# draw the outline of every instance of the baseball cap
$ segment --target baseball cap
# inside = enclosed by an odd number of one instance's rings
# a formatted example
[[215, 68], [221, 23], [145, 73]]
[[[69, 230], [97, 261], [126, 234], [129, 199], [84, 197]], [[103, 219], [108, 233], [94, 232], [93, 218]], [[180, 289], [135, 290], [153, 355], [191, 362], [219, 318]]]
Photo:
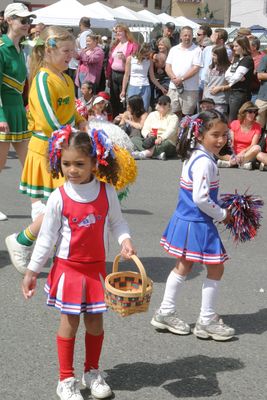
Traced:
[[100, 96], [104, 99], [108, 101], [110, 100], [110, 96], [107, 92], [103, 91], [101, 91], [97, 93], [97, 96]]
[[108, 37], [106, 36], [102, 36], [102, 40], [105, 41], [109, 40], [108, 39]]
[[213, 105], [215, 105], [215, 103], [213, 99], [211, 98], [203, 98], [203, 99], [199, 101], [199, 104], [205, 103], [209, 103]]
[[94, 100], [93, 102], [93, 106], [103, 101], [104, 101], [106, 104], [107, 100], [101, 96], [97, 96]]
[[168, 22], [165, 24], [165, 28], [166, 27], [169, 29], [174, 31], [175, 29], [175, 24], [172, 22]]
[[25, 17], [30, 17], [36, 18], [36, 15], [31, 12], [27, 7], [27, 6], [22, 3], [10, 3], [6, 8], [4, 12], [4, 19], [8, 19], [7, 18], [12, 16]]

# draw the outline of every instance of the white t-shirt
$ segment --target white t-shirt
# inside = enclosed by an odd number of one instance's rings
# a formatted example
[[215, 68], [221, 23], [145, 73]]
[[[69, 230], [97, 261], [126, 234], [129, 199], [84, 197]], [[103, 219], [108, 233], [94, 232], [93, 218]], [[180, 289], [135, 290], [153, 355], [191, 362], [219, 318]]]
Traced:
[[[172, 70], [176, 77], [181, 77], [185, 75], [193, 66], [198, 66], [202, 67], [202, 52], [201, 48], [193, 44], [188, 48], [182, 47], [182, 43], [171, 48], [166, 60], [166, 64], [171, 64]], [[193, 91], [194, 90], [198, 90], [199, 82], [199, 71], [194, 76], [184, 81], [184, 86], [185, 90]], [[170, 82], [169, 88], [176, 89], [175, 83]]]
[[89, 30], [86, 30], [80, 33], [80, 35], [78, 37], [78, 48], [82, 49], [86, 48], [86, 39], [88, 35], [93, 34], [93, 31], [91, 29], [87, 29]]

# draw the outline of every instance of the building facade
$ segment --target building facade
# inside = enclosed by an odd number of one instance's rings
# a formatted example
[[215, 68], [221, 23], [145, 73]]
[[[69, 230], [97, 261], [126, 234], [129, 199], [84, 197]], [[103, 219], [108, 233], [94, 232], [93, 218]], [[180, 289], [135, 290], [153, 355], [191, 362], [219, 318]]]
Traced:
[[247, 0], [236, 0], [232, 1], [231, 14], [231, 19], [240, 23], [242, 26], [249, 27], [253, 25], [258, 25], [262, 26], [266, 28], [267, 26], [267, 0], [253, 0], [255, 1]]
[[207, 20], [207, 23], [211, 22], [215, 20], [219, 21], [223, 21], [225, 16], [225, 5], [226, 1], [222, 0], [221, 1], [217, 0], [173, 0], [172, 2], [171, 15], [176, 17], [179, 16], [184, 16], [187, 18], [194, 20], [201, 20], [200, 24], [201, 23]]

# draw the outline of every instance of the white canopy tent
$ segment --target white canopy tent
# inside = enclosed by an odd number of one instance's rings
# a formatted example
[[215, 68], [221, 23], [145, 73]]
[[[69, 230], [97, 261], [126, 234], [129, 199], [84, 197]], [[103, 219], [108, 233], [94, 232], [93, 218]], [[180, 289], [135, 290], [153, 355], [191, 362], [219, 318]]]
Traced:
[[165, 13], [160, 13], [162, 14], [158, 14], [157, 17], [160, 21], [161, 23], [165, 24], [169, 22], [172, 22], [176, 25], [174, 26], [179, 26], [178, 22], [175, 20], [177, 19]]
[[132, 15], [126, 15], [126, 14], [119, 11], [99, 2], [95, 2], [89, 4], [85, 6], [85, 9], [90, 12], [90, 13], [95, 11], [102, 14], [103, 15], [108, 16], [108, 18], [113, 18], [115, 22], [121, 22], [127, 24], [125, 25], [130, 25], [136, 21], [136, 19], [132, 17], [130, 16]]
[[200, 25], [193, 21], [183, 16], [182, 16], [175, 18], [177, 22], [176, 25], [179, 24], [177, 25], [181, 27], [185, 26], [189, 26], [193, 29], [198, 29]]
[[96, 13], [103, 16], [109, 20], [110, 19], [115, 21], [116, 23], [114, 16], [113, 9], [99, 2], [94, 2], [84, 6], [86, 13], [91, 19], [90, 15], [92, 15], [95, 13]]
[[77, 26], [79, 25], [79, 22], [82, 17], [90, 17], [91, 24], [92, 28], [107, 28], [111, 29], [114, 25], [116, 21], [112, 18], [102, 14], [92, 10], [89, 15], [86, 11], [85, 7], [80, 3], [76, 0], [59, 0], [59, 1], [49, 6], [40, 9], [33, 12], [37, 17], [34, 21], [35, 24], [41, 22], [47, 25]]
[[147, 21], [147, 19], [143, 17], [136, 12], [127, 7], [123, 6], [118, 7], [111, 9], [114, 13], [114, 17], [119, 21], [127, 21], [127, 25], [132, 26], [150, 26], [154, 23], [153, 22]]
[[153, 24], [153, 22], [147, 20], [147, 19], [136, 12], [124, 6], [120, 6], [113, 9], [114, 12], [119, 12], [119, 15], [124, 16], [125, 19], [129, 19], [131, 21], [133, 26], [152, 26]]
[[147, 10], [142, 10], [137, 12], [137, 14], [141, 15], [143, 18], [148, 19], [146, 20], [155, 24], [160, 23], [161, 23], [160, 19], [157, 16], [157, 15]]

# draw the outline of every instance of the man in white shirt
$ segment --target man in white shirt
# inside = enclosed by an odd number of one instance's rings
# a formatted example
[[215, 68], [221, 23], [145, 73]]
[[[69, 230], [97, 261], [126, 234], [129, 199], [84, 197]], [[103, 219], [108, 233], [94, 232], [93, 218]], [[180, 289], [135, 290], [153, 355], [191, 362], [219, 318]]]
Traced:
[[81, 32], [78, 37], [77, 40], [77, 45], [78, 49], [82, 49], [86, 48], [86, 37], [94, 32], [90, 29], [90, 19], [87, 17], [82, 17], [79, 22], [79, 27]]
[[165, 70], [171, 80], [169, 87], [168, 95], [171, 99], [172, 111], [180, 116], [185, 115], [192, 115], [195, 111], [198, 99], [199, 73], [200, 67], [202, 67], [202, 52], [199, 46], [197, 46], [192, 42], [193, 38], [193, 31], [191, 27], [186, 26], [182, 28], [180, 36], [181, 39], [181, 43], [171, 48], [167, 58]]

